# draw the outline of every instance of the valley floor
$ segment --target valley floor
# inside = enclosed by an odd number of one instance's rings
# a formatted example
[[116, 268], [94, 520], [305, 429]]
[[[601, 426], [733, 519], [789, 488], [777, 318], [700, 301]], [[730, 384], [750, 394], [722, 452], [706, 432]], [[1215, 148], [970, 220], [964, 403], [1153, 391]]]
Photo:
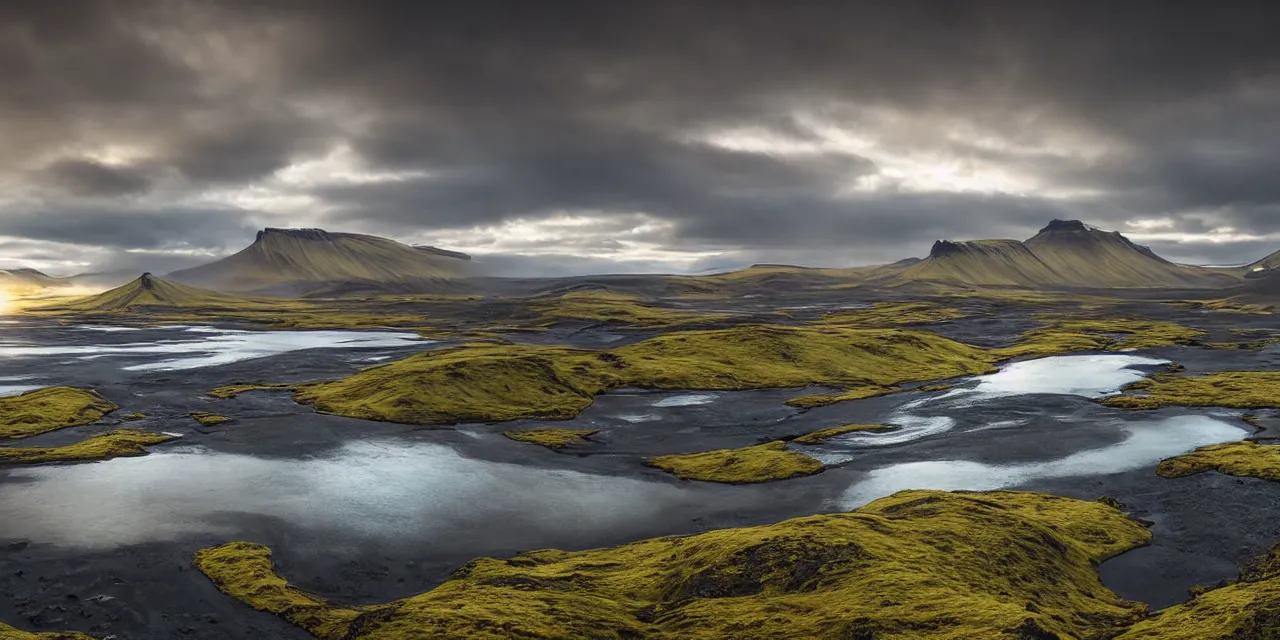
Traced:
[[[1280, 424], [1275, 409], [1168, 406], [1141, 412], [1098, 402], [1146, 376], [1276, 370], [1280, 329], [1270, 315], [1225, 312], [1152, 300], [948, 298], [877, 310], [873, 294], [796, 292], [772, 297], [672, 299], [637, 313], [626, 300], [587, 296], [523, 306], [505, 302], [436, 301], [420, 326], [310, 330], [264, 332], [240, 319], [192, 314], [178, 324], [14, 315], [0, 323], [0, 397], [57, 385], [89, 389], [120, 408], [101, 419], [6, 442], [6, 447], [57, 448], [123, 428], [170, 435], [143, 455], [72, 464], [0, 464], [0, 622], [28, 631], [78, 631], [100, 638], [310, 638], [302, 628], [226, 595], [192, 563], [197, 551], [238, 540], [267, 546], [280, 576], [324, 601], [351, 606], [391, 602], [436, 588], [477, 557], [507, 558], [536, 549], [587, 550], [658, 537], [768, 524], [802, 516], [848, 512], [908, 489], [1031, 491], [1091, 501], [1105, 495], [1150, 529], [1151, 543], [1103, 561], [1098, 568], [1104, 586], [1120, 598], [1160, 609], [1185, 602], [1190, 588], [1234, 579], [1242, 566], [1280, 541], [1280, 484], [1210, 471], [1172, 479], [1155, 473], [1161, 461], [1207, 446], [1251, 439], [1268, 445]], [[782, 388], [643, 388], [625, 385], [589, 390], [582, 410], [555, 420], [526, 417], [509, 421], [406, 424], [323, 413], [294, 399], [292, 388], [257, 389], [222, 398], [208, 392], [226, 385], [266, 382], [298, 386], [347, 378], [363, 369], [484, 340], [492, 347], [609, 349], [637, 362], [649, 353], [639, 346], [657, 335], [765, 323], [787, 327], [893, 327], [904, 325], [972, 346], [976, 375], [904, 380], [866, 397], [829, 403], [786, 401], [849, 392], [833, 373], [824, 384]], [[1107, 338], [1063, 353], [1003, 351], [1033, 340], [1025, 334], [1065, 317], [1171, 323], [1124, 335], [1112, 324], [1089, 335]], [[734, 471], [717, 481], [681, 480], [651, 459], [720, 451], [712, 459]], [[770, 443], [812, 462], [784, 479], [759, 476], [748, 457]], [[881, 425], [802, 443], [795, 438], [844, 425]], [[570, 429], [548, 441], [509, 435], [542, 429]], [[226, 422], [196, 420], [192, 414], [225, 416]], [[783, 360], [803, 363], [807, 355], [783, 353]]]

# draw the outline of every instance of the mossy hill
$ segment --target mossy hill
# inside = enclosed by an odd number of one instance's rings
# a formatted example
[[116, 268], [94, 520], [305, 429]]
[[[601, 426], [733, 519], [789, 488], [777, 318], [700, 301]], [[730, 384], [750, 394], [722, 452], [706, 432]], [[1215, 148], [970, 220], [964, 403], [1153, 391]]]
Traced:
[[469, 257], [463, 254], [426, 247], [415, 247], [377, 236], [330, 232], [318, 229], [283, 229], [267, 228], [258, 233], [254, 242], [242, 251], [212, 263], [171, 273], [168, 277], [178, 282], [216, 290], [241, 293], [250, 292], [294, 295], [336, 285], [350, 286], [364, 285], [380, 288], [422, 289], [437, 286], [444, 280], [466, 274], [469, 269]]
[[107, 313], [117, 312], [182, 310], [186, 311], [235, 309], [240, 310], [270, 310], [274, 305], [267, 301], [248, 299], [190, 286], [163, 279], [149, 273], [145, 273], [126, 284], [96, 295], [58, 301], [42, 307], [35, 308], [34, 312]]

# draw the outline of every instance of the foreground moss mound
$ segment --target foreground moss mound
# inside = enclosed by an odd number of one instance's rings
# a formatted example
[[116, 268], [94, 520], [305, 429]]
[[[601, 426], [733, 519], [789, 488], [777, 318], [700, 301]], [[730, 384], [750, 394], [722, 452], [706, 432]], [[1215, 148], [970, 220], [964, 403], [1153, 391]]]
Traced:
[[854, 638], [1052, 638], [1106, 637], [1141, 618], [1146, 607], [1120, 599], [1101, 584], [1093, 564], [1150, 541], [1147, 529], [1105, 504], [1020, 492], [976, 494], [910, 491], [876, 501], [854, 512], [800, 518], [766, 526], [720, 530], [692, 536], [658, 538], [611, 548], [577, 552], [538, 550], [506, 560], [483, 558], [472, 561], [432, 591], [382, 605], [350, 607], [333, 604], [292, 587], [274, 572], [269, 549], [242, 541], [199, 551], [194, 562], [222, 591], [260, 610], [276, 613], [323, 639], [356, 638], [399, 640], [408, 638], [543, 639]]
[[172, 440], [174, 436], [138, 430], [117, 430], [73, 444], [59, 447], [19, 447], [0, 448], [0, 463], [21, 464], [92, 461], [123, 457], [146, 455], [145, 446], [157, 444]]
[[1280, 406], [1280, 372], [1266, 371], [1245, 371], [1241, 372], [1220, 372], [1196, 376], [1162, 374], [1130, 384], [1126, 387], [1124, 395], [1112, 396], [1104, 399], [1102, 403], [1115, 407], [1130, 409], [1154, 409], [1166, 406], [1206, 406], [1240, 408], [1263, 408]]
[[93, 423], [120, 407], [91, 391], [68, 387], [52, 387], [33, 391], [16, 396], [0, 398], [0, 438], [19, 438], [32, 436], [64, 428]]
[[793, 439], [792, 442], [803, 444], [819, 444], [831, 438], [848, 433], [863, 432], [880, 433], [898, 430], [899, 427], [879, 424], [849, 424], [821, 430], [802, 435]]
[[1191, 453], [1167, 459], [1161, 462], [1157, 469], [1159, 475], [1170, 478], [1178, 478], [1212, 470], [1233, 476], [1254, 477], [1272, 481], [1280, 481], [1280, 445], [1264, 445], [1251, 441], [1240, 441], [1200, 447]]
[[314, 404], [318, 410], [360, 418], [422, 424], [521, 419], [562, 419], [574, 417], [591, 403], [596, 394], [617, 387], [722, 390], [823, 385], [856, 389], [867, 387], [879, 389], [902, 383], [990, 372], [992, 358], [984, 350], [927, 333], [901, 330], [749, 325], [727, 329], [678, 332], [602, 352], [543, 346], [474, 344], [455, 349], [432, 351], [363, 371], [347, 378], [298, 389], [295, 399]]
[[600, 430], [565, 429], [557, 428], [541, 428], [537, 429], [505, 431], [504, 435], [513, 440], [535, 444], [557, 450], [585, 441], [591, 436], [597, 434]]
[[645, 463], [668, 472], [682, 479], [737, 484], [768, 482], [816, 474], [826, 469], [824, 464], [805, 454], [787, 449], [784, 440], [736, 449], [726, 449], [688, 454], [675, 454], [649, 458]]
[[1253, 560], [1244, 566], [1236, 580], [1198, 593], [1188, 602], [1161, 611], [1151, 618], [1137, 624], [1120, 636], [1120, 640], [1269, 640], [1280, 637], [1280, 544], [1266, 554]]
[[89, 636], [74, 632], [26, 632], [10, 626], [0, 623], [0, 640], [95, 640]]

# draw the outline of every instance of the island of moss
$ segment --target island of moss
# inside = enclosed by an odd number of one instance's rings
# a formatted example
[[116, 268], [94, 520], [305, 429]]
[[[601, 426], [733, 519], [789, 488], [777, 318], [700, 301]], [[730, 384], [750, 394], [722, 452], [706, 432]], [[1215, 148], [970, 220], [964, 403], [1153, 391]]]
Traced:
[[0, 640], [95, 640], [91, 637], [77, 632], [27, 632], [2, 623], [0, 623]]
[[1163, 460], [1156, 469], [1159, 475], [1169, 478], [1178, 478], [1213, 470], [1229, 475], [1243, 477], [1254, 477], [1272, 481], [1280, 481], [1280, 445], [1265, 445], [1252, 441], [1239, 441], [1200, 447], [1191, 453]]
[[539, 445], [550, 449], [557, 450], [585, 441], [591, 436], [597, 434], [600, 430], [591, 430], [556, 428], [536, 428], [538, 429], [515, 430], [505, 431], [504, 435], [513, 440]]
[[222, 399], [229, 399], [234, 398], [243, 393], [258, 390], [294, 390], [302, 385], [283, 383], [238, 383], [215, 388], [207, 392], [208, 395]]
[[147, 450], [143, 447], [173, 440], [174, 436], [138, 430], [116, 430], [69, 445], [54, 447], [0, 447], [0, 464], [30, 464], [93, 461], [115, 458], [147, 455]]
[[119, 407], [92, 391], [69, 387], [49, 387], [10, 397], [0, 397], [0, 438], [24, 438], [60, 429], [94, 423]]
[[227, 422], [231, 419], [219, 414], [204, 412], [190, 412], [188, 415], [202, 425], [211, 426]]
[[828, 439], [844, 434], [858, 432], [883, 433], [898, 430], [900, 427], [880, 424], [849, 424], [821, 430], [805, 434], [792, 439], [791, 442], [811, 445], [820, 444]]
[[1207, 406], [1249, 409], [1256, 408], [1280, 407], [1280, 372], [1268, 371], [1227, 371], [1200, 375], [1183, 375], [1161, 374], [1127, 385], [1125, 394], [1105, 398], [1102, 402], [1109, 406], [1128, 409], [1155, 409], [1167, 406]]
[[732, 484], [763, 483], [816, 474], [826, 469], [824, 464], [806, 454], [788, 449], [786, 441], [775, 441], [759, 445], [733, 449], [725, 449], [687, 454], [672, 454], [645, 459], [645, 464], [666, 471], [682, 479]]
[[765, 526], [719, 530], [691, 536], [657, 538], [611, 548], [571, 552], [552, 550], [536, 551], [505, 559], [474, 559], [433, 590], [390, 603], [358, 606], [332, 603], [294, 587], [275, 572], [268, 548], [239, 541], [197, 552], [194, 562], [222, 591], [259, 610], [276, 613], [322, 639], [400, 640], [406, 638], [650, 638], [662, 640], [728, 638], [817, 638], [822, 639], [927, 637], [954, 640], [991, 637], [1060, 638], [1109, 637], [1143, 618], [1146, 606], [1123, 600], [1103, 586], [1094, 568], [1100, 561], [1149, 542], [1147, 529], [1106, 504], [1020, 492], [960, 493], [909, 491], [876, 501], [853, 512], [805, 517]]

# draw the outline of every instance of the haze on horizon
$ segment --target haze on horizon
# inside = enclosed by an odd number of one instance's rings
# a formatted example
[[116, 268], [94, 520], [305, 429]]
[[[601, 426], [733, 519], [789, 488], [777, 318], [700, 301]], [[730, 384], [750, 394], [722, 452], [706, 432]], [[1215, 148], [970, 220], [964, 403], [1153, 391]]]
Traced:
[[314, 227], [370, 234], [465, 251], [503, 275], [563, 275], [596, 272], [694, 272], [766, 262], [848, 267], [924, 255], [936, 238], [1028, 237], [1052, 218], [1078, 219], [1124, 233], [1176, 262], [1245, 263], [1280, 248], [1280, 64], [1275, 10], [1261, 3], [900, 2], [896, 3], [623, 1], [467, 3], [142, 0], [18, 0], [0, 4], [0, 120], [0, 268], [29, 266], [57, 274], [118, 269], [168, 271], [209, 261], [248, 245], [259, 227]]

